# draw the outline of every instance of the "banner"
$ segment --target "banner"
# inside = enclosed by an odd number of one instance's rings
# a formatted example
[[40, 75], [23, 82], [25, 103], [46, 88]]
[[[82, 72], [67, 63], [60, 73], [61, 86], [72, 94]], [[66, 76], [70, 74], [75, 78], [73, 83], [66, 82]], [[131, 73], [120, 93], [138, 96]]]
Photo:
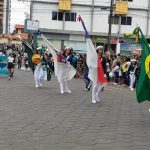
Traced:
[[141, 46], [143, 45], [139, 44], [130, 44], [124, 43], [120, 43], [120, 52], [119, 53], [123, 55], [127, 55], [130, 56], [131, 54], [132, 53], [134, 52], [132, 51], [140, 50], [143, 48]]
[[7, 58], [9, 57], [5, 56], [0, 56], [0, 77], [3, 76], [8, 76], [7, 62]]

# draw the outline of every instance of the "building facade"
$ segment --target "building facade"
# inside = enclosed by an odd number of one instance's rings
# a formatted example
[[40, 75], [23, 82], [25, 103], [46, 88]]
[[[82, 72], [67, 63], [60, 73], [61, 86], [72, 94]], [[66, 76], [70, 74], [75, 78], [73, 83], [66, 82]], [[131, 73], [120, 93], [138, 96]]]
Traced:
[[4, 0], [0, 0], [0, 34], [4, 33], [3, 32], [3, 21], [4, 11], [3, 13], [4, 5]]
[[[68, 45], [72, 46], [75, 50], [85, 50], [85, 41], [83, 29], [81, 23], [77, 21], [76, 16], [81, 15], [92, 38], [93, 42], [96, 46], [100, 44], [105, 46], [107, 49], [107, 39], [109, 23], [110, 0], [71, 0], [71, 6], [69, 10], [61, 10], [59, 4], [61, 0], [33, 0], [31, 8], [31, 19], [40, 21], [40, 29], [53, 44], [59, 49], [64, 45]], [[123, 37], [123, 34], [127, 32], [132, 32], [137, 25], [139, 25], [146, 36], [149, 37], [150, 33], [150, 0], [127, 0], [128, 6], [128, 10], [127, 14], [117, 14], [113, 13], [112, 24], [112, 38], [111, 42], [112, 44], [112, 49], [116, 49], [116, 45], [119, 41], [120, 37]], [[114, 3], [115, 5], [115, 0]], [[42, 40], [41, 43], [42, 45]]]
[[0, 0], [0, 34], [4, 34], [9, 33], [10, 25], [10, 12], [11, 4], [11, 0]]

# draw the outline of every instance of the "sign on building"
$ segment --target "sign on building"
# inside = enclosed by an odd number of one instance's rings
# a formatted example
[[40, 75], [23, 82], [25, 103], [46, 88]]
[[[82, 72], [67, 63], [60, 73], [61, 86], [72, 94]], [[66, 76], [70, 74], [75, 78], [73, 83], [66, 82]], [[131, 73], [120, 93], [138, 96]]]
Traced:
[[38, 30], [39, 30], [39, 21], [35, 20], [26, 19], [25, 22], [25, 32], [34, 32]]
[[116, 3], [115, 8], [116, 6], [115, 10], [115, 14], [118, 15], [127, 15], [128, 13], [128, 2], [126, 1], [116, 1], [115, 5]]
[[59, 10], [70, 11], [71, 9], [71, 0], [59, 0]]

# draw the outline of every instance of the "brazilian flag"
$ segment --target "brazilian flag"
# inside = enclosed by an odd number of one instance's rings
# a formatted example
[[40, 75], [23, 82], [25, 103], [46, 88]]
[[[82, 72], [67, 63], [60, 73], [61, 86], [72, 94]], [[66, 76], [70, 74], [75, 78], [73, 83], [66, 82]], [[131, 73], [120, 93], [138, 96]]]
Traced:
[[140, 75], [137, 86], [136, 91], [137, 99], [139, 103], [140, 103], [147, 100], [148, 101], [150, 101], [150, 48], [140, 28], [139, 31], [141, 34], [141, 40], [142, 48], [141, 63], [141, 70]]

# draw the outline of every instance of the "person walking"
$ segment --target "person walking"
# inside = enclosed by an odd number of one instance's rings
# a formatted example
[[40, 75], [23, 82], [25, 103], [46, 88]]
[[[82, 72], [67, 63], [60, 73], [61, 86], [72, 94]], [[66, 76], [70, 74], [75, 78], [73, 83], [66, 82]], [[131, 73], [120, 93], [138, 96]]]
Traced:
[[129, 79], [130, 83], [130, 86], [129, 87], [132, 92], [134, 90], [134, 86], [136, 79], [137, 68], [136, 59], [131, 59], [131, 66], [130, 64], [128, 71], [129, 77], [130, 81]]
[[8, 73], [9, 77], [8, 76], [9, 80], [13, 77], [14, 61], [14, 58], [12, 52], [10, 55], [9, 53], [8, 62], [8, 67], [7, 65], [8, 69]]
[[101, 92], [103, 91], [104, 87], [104, 83], [107, 83], [106, 68], [107, 68], [106, 65], [106, 58], [104, 57], [103, 56], [104, 47], [102, 46], [98, 46], [96, 49], [98, 57], [98, 68], [95, 69], [97, 69], [96, 73], [97, 71], [97, 80], [93, 82], [92, 93], [92, 103], [94, 104], [100, 101]]
[[[39, 46], [39, 48], [37, 48], [37, 54], [33, 55], [32, 60], [35, 65], [34, 75], [35, 85], [36, 88], [44, 86], [42, 85], [42, 81], [43, 79], [47, 80], [47, 77], [43, 76], [45, 75], [42, 67], [42, 56], [43, 58], [42, 54], [42, 50]], [[34, 61], [35, 59], [36, 61], [37, 62]]]
[[[73, 64], [72, 63], [73, 56], [72, 49], [71, 47], [65, 47], [65, 48], [64, 52], [57, 55], [57, 60], [59, 64], [59, 75], [58, 79], [60, 84], [60, 90], [61, 94], [67, 93], [71, 93], [71, 91], [69, 87], [69, 65]], [[68, 68], [67, 66], [68, 64]]]

